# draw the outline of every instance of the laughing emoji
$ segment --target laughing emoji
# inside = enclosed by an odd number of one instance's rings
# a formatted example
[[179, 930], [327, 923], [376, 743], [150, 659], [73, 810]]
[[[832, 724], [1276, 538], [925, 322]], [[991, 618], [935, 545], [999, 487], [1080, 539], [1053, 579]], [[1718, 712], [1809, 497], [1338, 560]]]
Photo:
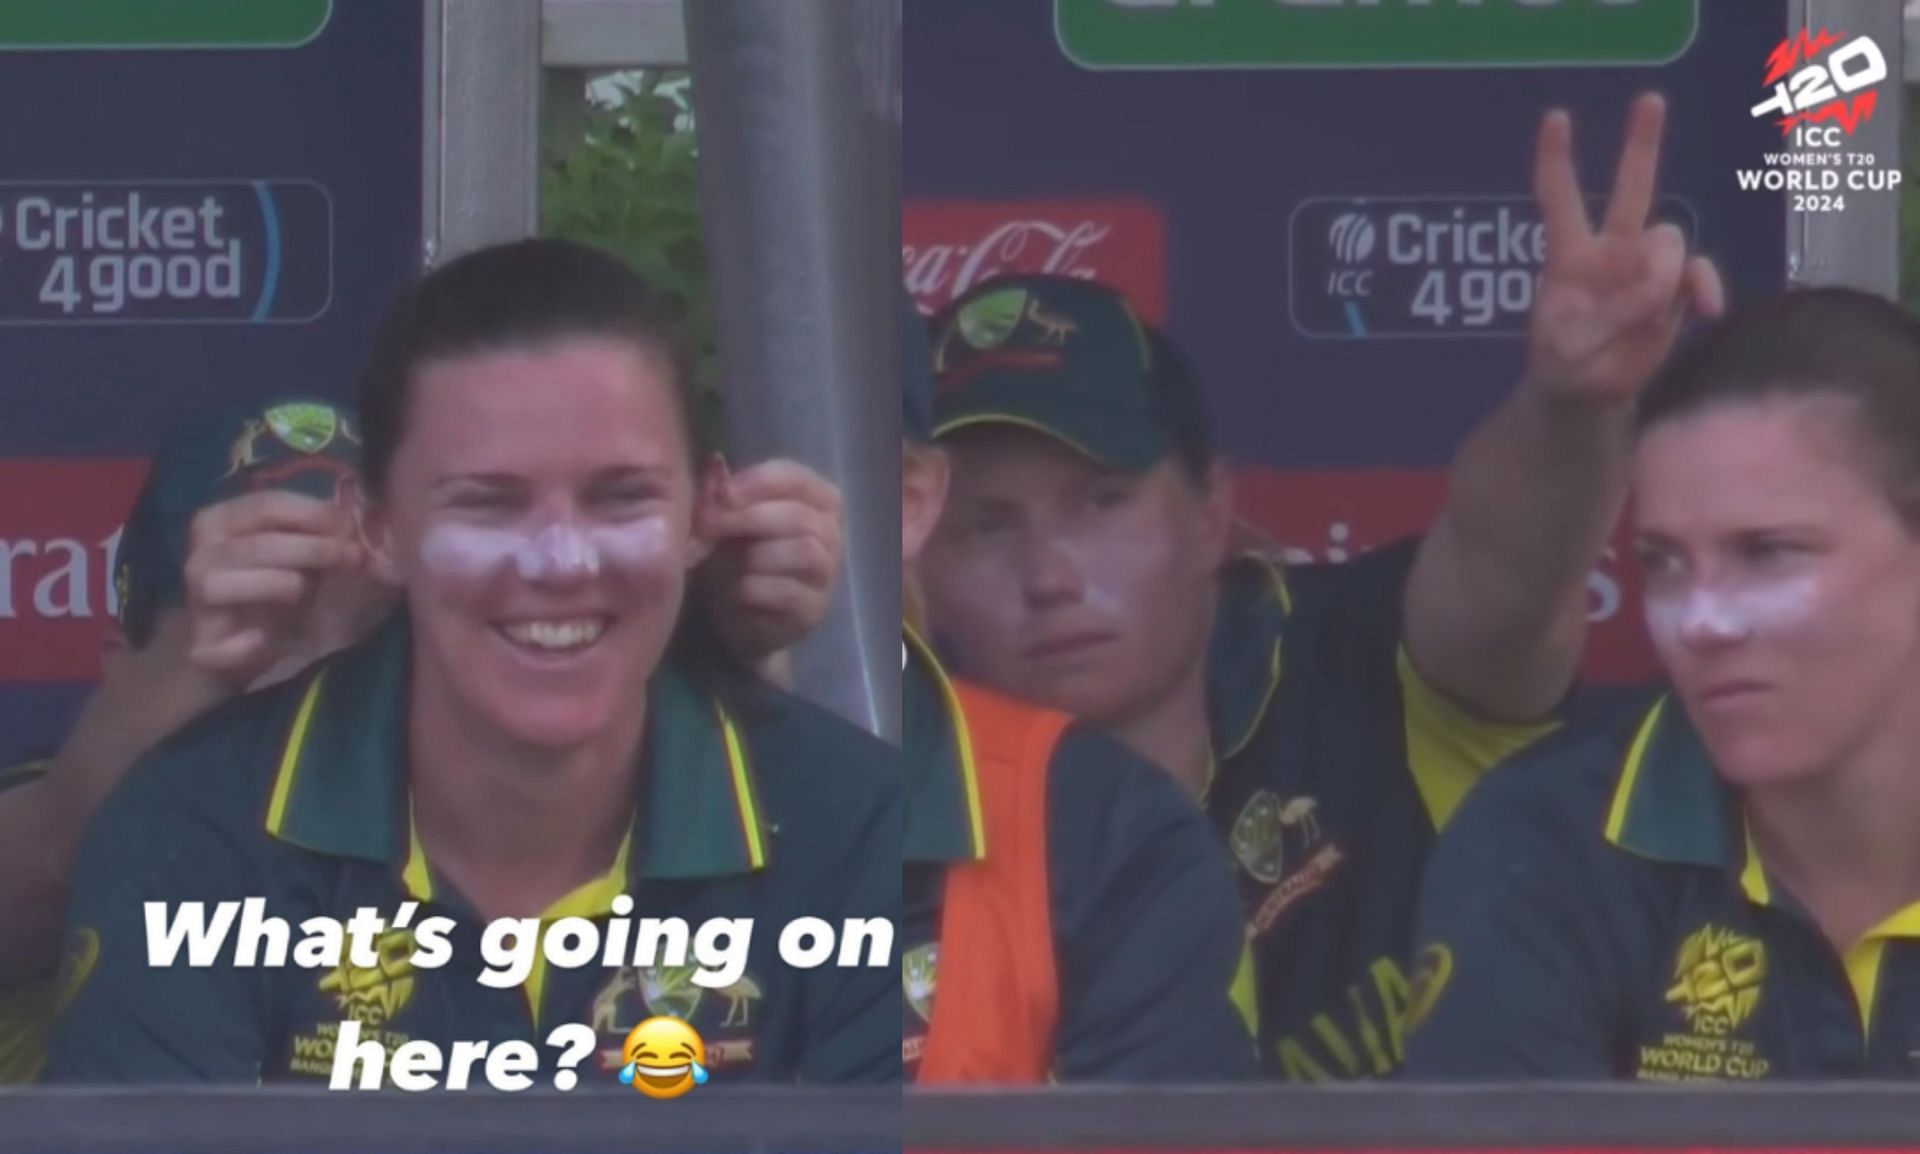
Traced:
[[676, 1098], [708, 1080], [704, 1044], [698, 1033], [680, 1019], [657, 1015], [643, 1021], [628, 1034], [622, 1051], [626, 1061], [618, 1080], [649, 1097], [659, 1099]]

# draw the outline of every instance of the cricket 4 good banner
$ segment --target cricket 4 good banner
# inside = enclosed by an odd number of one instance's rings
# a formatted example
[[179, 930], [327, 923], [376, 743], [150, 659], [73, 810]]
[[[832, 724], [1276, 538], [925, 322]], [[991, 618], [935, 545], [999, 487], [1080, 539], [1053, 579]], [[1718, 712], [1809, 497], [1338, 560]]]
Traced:
[[[1533, 138], [1546, 108], [1569, 108], [1591, 213], [1605, 204], [1630, 99], [1653, 88], [1670, 102], [1656, 216], [1677, 225], [1720, 265], [1734, 301], [1784, 287], [1787, 181], [1738, 174], [1787, 164], [1778, 154], [1819, 146], [1839, 155], [1833, 166], [1872, 167], [1836, 140], [1872, 82], [1873, 56], [1841, 28], [1811, 46], [1787, 47], [1787, 0], [912, 0], [905, 20], [904, 253], [910, 287], [928, 310], [996, 271], [1049, 269], [1112, 281], [1184, 344], [1206, 383], [1219, 443], [1237, 466], [1243, 519], [1297, 556], [1335, 560], [1425, 525], [1442, 497], [1445, 469], [1466, 433], [1513, 389], [1523, 365], [1526, 325], [1546, 249], [1530, 186]], [[1623, 536], [1588, 583], [1595, 631], [1587, 672], [1598, 681], [1633, 681], [1652, 670]], [[1801, 119], [1787, 131], [1756, 103]], [[1801, 73], [1818, 65], [1832, 94]]]
[[0, 4], [0, 107], [7, 108], [6, 161], [0, 172], [0, 615], [0, 765], [57, 744], [98, 667], [102, 634], [117, 611], [111, 575], [121, 527], [157, 440], [180, 419], [212, 406], [244, 405], [291, 393], [348, 400], [377, 315], [418, 265], [421, 248], [423, 5], [413, 0], [92, 0], [87, 3]]

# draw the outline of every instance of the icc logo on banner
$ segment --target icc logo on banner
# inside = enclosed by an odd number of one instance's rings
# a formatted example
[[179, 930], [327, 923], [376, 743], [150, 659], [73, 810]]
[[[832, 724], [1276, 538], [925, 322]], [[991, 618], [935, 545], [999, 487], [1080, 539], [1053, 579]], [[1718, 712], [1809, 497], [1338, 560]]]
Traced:
[[[1306, 337], [1356, 340], [1443, 338], [1513, 339], [1524, 335], [1545, 253], [1545, 228], [1528, 196], [1313, 196], [1296, 204], [1290, 219], [1290, 310], [1295, 331]], [[1697, 214], [1685, 199], [1666, 195], [1657, 206], [1658, 217], [1675, 222], [1691, 240], [1698, 235]], [[1589, 211], [1604, 207], [1589, 197]]]
[[1376, 226], [1368, 217], [1359, 213], [1349, 212], [1336, 217], [1328, 231], [1328, 242], [1337, 266], [1330, 274], [1328, 289], [1330, 295], [1340, 299], [1363, 298], [1371, 296], [1373, 273], [1364, 266], [1373, 253], [1377, 242]]

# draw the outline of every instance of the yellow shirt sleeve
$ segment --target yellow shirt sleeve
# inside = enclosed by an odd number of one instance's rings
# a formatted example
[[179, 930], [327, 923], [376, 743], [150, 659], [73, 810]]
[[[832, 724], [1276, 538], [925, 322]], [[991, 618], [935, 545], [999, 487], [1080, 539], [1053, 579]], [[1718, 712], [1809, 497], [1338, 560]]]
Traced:
[[1524, 726], [1497, 724], [1475, 717], [1426, 683], [1402, 646], [1396, 657], [1403, 704], [1403, 720], [1410, 772], [1436, 830], [1443, 828], [1473, 784], [1495, 764], [1558, 729], [1559, 720]]

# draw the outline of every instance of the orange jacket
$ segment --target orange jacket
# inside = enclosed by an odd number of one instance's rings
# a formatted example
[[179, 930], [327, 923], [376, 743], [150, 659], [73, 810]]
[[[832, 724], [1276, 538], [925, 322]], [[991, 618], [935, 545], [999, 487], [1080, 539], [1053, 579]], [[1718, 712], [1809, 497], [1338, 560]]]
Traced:
[[948, 866], [944, 883], [938, 949], [938, 983], [918, 1079], [920, 1083], [1034, 1084], [1048, 1081], [1059, 1009], [1046, 832], [1049, 767], [1056, 745], [1072, 719], [957, 682], [955, 692], [974, 757], [986, 851], [982, 859]]

